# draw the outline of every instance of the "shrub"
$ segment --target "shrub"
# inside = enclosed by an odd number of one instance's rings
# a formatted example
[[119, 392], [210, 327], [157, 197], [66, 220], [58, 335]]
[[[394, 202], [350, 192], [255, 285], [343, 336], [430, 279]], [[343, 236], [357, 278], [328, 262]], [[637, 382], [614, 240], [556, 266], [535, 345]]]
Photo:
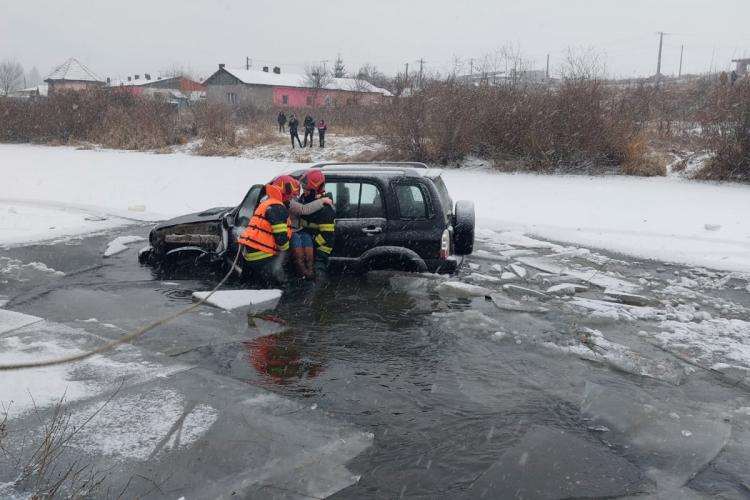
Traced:
[[697, 174], [697, 178], [716, 180], [735, 180], [750, 181], [750, 80], [745, 78], [730, 86], [726, 85], [716, 85], [711, 94], [711, 99], [714, 103], [708, 105], [702, 121], [703, 134], [707, 149], [713, 156]]

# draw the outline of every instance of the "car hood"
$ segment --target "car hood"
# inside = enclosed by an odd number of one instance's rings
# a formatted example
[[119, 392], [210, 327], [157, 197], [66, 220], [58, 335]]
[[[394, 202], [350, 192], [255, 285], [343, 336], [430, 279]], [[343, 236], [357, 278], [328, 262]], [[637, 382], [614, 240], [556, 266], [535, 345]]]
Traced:
[[233, 209], [235, 207], [215, 207], [203, 211], [180, 216], [160, 223], [155, 226], [153, 230], [158, 230], [184, 224], [189, 224], [211, 222], [220, 220], [224, 214]]

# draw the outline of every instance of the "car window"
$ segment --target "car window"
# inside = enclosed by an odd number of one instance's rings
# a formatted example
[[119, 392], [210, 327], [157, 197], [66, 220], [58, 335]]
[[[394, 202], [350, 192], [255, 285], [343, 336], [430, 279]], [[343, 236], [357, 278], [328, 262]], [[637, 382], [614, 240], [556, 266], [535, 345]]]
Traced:
[[451, 215], [453, 212], [453, 203], [452, 199], [442, 178], [438, 177], [432, 180], [436, 188], [442, 204], [446, 215]]
[[249, 190], [247, 195], [243, 200], [237, 213], [235, 225], [238, 226], [247, 226], [248, 223], [257, 206], [263, 186], [259, 185], [255, 185]]
[[327, 191], [330, 192], [335, 203], [337, 218], [341, 219], [364, 218], [385, 218], [382, 198], [379, 188], [373, 184], [368, 183], [350, 182], [328, 182], [326, 185]]
[[403, 219], [427, 219], [429, 215], [423, 191], [418, 185], [412, 184], [397, 184], [395, 189], [399, 208], [400, 217]]

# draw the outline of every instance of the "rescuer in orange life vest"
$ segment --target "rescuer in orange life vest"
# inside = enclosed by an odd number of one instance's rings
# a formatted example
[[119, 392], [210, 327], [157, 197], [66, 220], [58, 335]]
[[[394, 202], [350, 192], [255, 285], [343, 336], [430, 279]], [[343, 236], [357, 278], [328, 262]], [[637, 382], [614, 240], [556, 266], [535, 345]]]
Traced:
[[258, 281], [265, 286], [279, 285], [285, 282], [283, 265], [289, 245], [292, 232], [289, 223], [288, 206], [290, 201], [300, 193], [300, 186], [297, 180], [290, 176], [284, 175], [275, 178], [265, 186], [265, 196], [259, 204], [245, 229], [239, 239], [240, 249], [242, 256], [242, 281]]

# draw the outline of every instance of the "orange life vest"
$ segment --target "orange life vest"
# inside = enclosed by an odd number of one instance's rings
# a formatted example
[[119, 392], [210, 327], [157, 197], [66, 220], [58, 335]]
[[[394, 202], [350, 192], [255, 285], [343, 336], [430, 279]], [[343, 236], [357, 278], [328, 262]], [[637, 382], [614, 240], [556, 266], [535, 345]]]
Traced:
[[278, 255], [280, 250], [275, 240], [275, 233], [285, 230], [288, 238], [291, 238], [292, 230], [289, 224], [289, 219], [284, 223], [273, 225], [266, 217], [266, 213], [269, 208], [274, 205], [284, 205], [281, 201], [271, 198], [267, 198], [259, 204], [254, 213], [247, 226], [239, 238], [239, 243], [252, 249], [272, 256]]

